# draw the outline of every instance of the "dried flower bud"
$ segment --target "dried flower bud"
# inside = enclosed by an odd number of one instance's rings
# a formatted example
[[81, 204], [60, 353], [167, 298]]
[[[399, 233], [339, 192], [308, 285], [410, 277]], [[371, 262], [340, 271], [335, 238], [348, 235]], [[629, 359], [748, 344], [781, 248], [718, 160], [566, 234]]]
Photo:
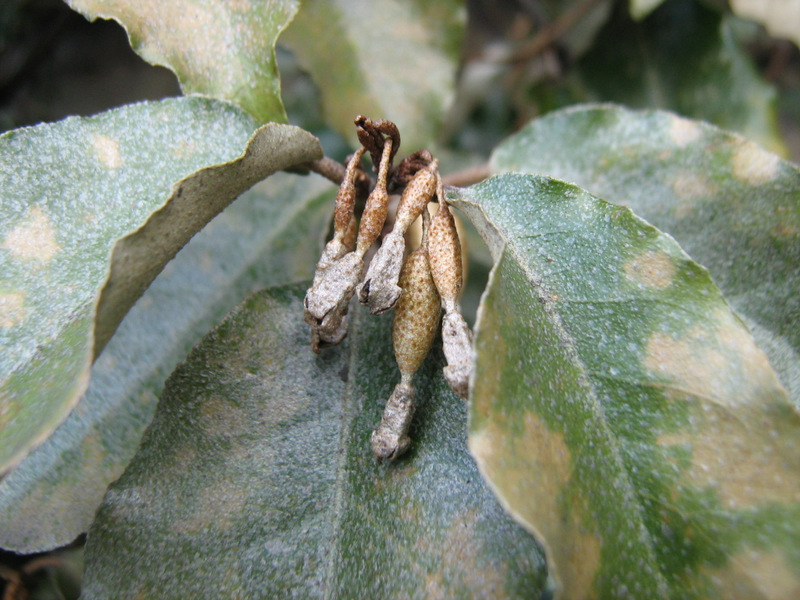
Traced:
[[359, 148], [352, 157], [347, 166], [344, 178], [337, 194], [334, 212], [334, 237], [340, 240], [343, 240], [350, 226], [351, 221], [354, 215], [354, 210], [356, 195], [356, 189], [355, 180], [365, 148]]
[[428, 233], [427, 245], [432, 276], [442, 300], [442, 304], [445, 310], [442, 327], [443, 350], [448, 364], [443, 370], [445, 378], [450, 386], [460, 397], [467, 399], [469, 382], [473, 364], [472, 335], [458, 307], [458, 299], [462, 286], [462, 270], [461, 247], [454, 219], [445, 201], [441, 177], [437, 184], [437, 194], [439, 201], [439, 210], [433, 218]]
[[417, 219], [434, 194], [436, 185], [437, 163], [434, 159], [430, 166], [418, 172], [403, 192], [398, 209], [395, 225], [391, 233], [386, 236], [381, 246], [372, 260], [362, 283], [358, 290], [360, 302], [368, 304], [373, 314], [380, 314], [394, 307], [400, 295], [398, 281], [405, 251], [404, 233], [413, 221]]
[[461, 252], [461, 246], [454, 218], [447, 204], [440, 199], [439, 209], [432, 219], [429, 231], [427, 244], [430, 266], [433, 278], [446, 310], [457, 302], [462, 286], [463, 278]]
[[391, 138], [385, 141], [379, 169], [377, 182], [375, 187], [368, 197], [362, 216], [358, 234], [357, 251], [362, 258], [381, 233], [387, 216], [389, 200], [387, 189], [387, 178], [392, 152], [392, 142]]
[[426, 249], [422, 246], [408, 257], [399, 281], [402, 291], [401, 296], [397, 303], [394, 317], [393, 340], [396, 359], [402, 376], [410, 378], [417, 370], [422, 363], [434, 340], [441, 312], [440, 299], [431, 275]]
[[442, 323], [443, 350], [448, 364], [443, 368], [443, 373], [452, 390], [458, 394], [462, 399], [467, 400], [468, 396], [469, 381], [473, 367], [474, 361], [472, 346], [472, 334], [462, 315], [457, 309], [445, 313]]
[[431, 201], [436, 189], [438, 161], [434, 160], [429, 166], [417, 172], [403, 192], [397, 211], [395, 227], [404, 233], [409, 226], [418, 218], [425, 206]]
[[346, 332], [346, 324], [344, 320], [348, 310], [348, 305], [363, 272], [363, 261], [356, 253], [352, 252], [331, 263], [315, 277], [313, 285], [307, 292], [304, 303], [306, 320], [314, 329], [312, 336], [312, 344], [317, 352], [321, 342], [332, 344], [340, 342]]
[[393, 460], [406, 451], [410, 444], [408, 433], [413, 415], [415, 394], [412, 384], [413, 377], [428, 353], [435, 337], [441, 311], [440, 300], [430, 273], [425, 247], [422, 246], [409, 256], [400, 278], [402, 293], [396, 307], [393, 330], [393, 340], [396, 359], [401, 375], [401, 380], [387, 402], [380, 425], [372, 434], [371, 441], [374, 454], [381, 460]]
[[386, 236], [378, 251], [372, 259], [363, 281], [358, 289], [359, 299], [362, 303], [369, 305], [372, 314], [381, 314], [394, 307], [401, 293], [401, 289], [397, 284], [400, 272], [402, 268], [405, 249], [405, 240], [401, 233], [393, 231]]

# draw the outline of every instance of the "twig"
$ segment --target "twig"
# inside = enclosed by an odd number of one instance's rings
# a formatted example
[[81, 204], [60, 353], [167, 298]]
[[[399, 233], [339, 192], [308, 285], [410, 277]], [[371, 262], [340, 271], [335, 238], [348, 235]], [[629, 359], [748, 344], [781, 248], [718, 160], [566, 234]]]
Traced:
[[488, 163], [484, 163], [479, 165], [474, 166], [463, 169], [442, 177], [444, 185], [451, 186], [462, 187], [477, 183], [485, 179], [491, 175], [491, 171]]
[[[328, 157], [323, 158], [309, 163], [298, 165], [299, 168], [306, 169], [316, 173], [329, 180], [337, 185], [341, 185], [346, 171], [345, 166], [337, 161]], [[355, 183], [360, 196], [366, 196], [372, 188], [374, 184], [372, 179], [365, 171], [357, 171]]]
[[585, 0], [570, 9], [539, 31], [530, 41], [507, 57], [503, 62], [516, 63], [527, 61], [540, 53], [566, 34], [587, 12], [604, 0]]

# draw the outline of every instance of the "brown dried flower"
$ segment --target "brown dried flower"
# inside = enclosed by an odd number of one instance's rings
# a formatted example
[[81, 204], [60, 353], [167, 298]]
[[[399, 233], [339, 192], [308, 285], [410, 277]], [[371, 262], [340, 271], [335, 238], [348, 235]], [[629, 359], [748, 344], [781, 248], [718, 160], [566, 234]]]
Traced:
[[405, 232], [413, 221], [417, 219], [433, 196], [436, 186], [438, 162], [434, 160], [428, 167], [419, 170], [403, 192], [397, 211], [396, 221], [392, 231], [385, 237], [380, 248], [373, 258], [362, 283], [358, 289], [359, 298], [362, 303], [369, 305], [372, 314], [380, 314], [394, 307], [400, 295], [398, 281], [405, 251]]
[[403, 267], [399, 282], [402, 292], [396, 306], [393, 329], [393, 340], [396, 359], [401, 375], [401, 380], [387, 402], [381, 422], [371, 436], [371, 443], [374, 454], [381, 460], [393, 460], [406, 451], [410, 444], [408, 433], [415, 408], [414, 404], [415, 392], [412, 383], [413, 377], [427, 355], [434, 340], [441, 312], [440, 299], [431, 275], [426, 248], [424, 244], [411, 254]]
[[454, 218], [446, 202], [440, 176], [437, 183], [437, 194], [439, 202], [439, 208], [432, 220], [428, 234], [427, 245], [433, 280], [440, 295], [445, 313], [442, 326], [443, 350], [448, 364], [443, 370], [446, 379], [453, 390], [462, 398], [467, 399], [469, 382], [473, 364], [472, 335], [459, 309], [458, 299], [463, 283], [461, 248]]

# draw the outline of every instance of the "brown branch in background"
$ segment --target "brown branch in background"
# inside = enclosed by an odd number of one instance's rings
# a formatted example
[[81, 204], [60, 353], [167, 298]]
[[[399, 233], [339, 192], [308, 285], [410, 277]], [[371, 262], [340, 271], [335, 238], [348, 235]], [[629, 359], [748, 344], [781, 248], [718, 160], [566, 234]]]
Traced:
[[531, 40], [508, 56], [504, 62], [513, 63], [525, 62], [536, 56], [566, 34], [569, 30], [593, 8], [605, 0], [585, 0], [567, 11], [539, 31]]
[[[324, 177], [337, 185], [341, 185], [345, 175], [346, 169], [344, 165], [335, 160], [328, 157], [324, 157], [321, 159], [300, 165], [301, 168], [307, 169]], [[369, 191], [372, 187], [372, 179], [367, 173], [363, 171], [356, 172], [356, 184], [360, 192], [362, 187]]]
[[477, 183], [487, 178], [491, 175], [491, 170], [488, 163], [477, 165], [463, 169], [442, 177], [443, 184], [447, 186], [464, 187]]

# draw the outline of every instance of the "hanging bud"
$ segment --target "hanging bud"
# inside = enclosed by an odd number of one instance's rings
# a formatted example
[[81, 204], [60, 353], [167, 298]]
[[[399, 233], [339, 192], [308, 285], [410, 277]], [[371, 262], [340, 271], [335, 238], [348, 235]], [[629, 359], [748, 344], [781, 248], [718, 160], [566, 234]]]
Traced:
[[363, 261], [347, 260], [348, 252], [353, 246], [353, 232], [355, 228], [354, 206], [356, 194], [355, 179], [365, 148], [360, 148], [353, 156], [348, 164], [343, 181], [338, 192], [334, 212], [334, 236], [326, 246], [317, 265], [313, 282], [305, 297], [305, 321], [312, 325], [312, 347], [317, 353], [322, 345], [339, 343], [346, 334], [346, 316], [349, 301], [363, 271]]
[[378, 174], [378, 179], [375, 187], [368, 197], [362, 216], [359, 228], [356, 250], [362, 258], [373, 244], [380, 234], [384, 226], [388, 211], [389, 197], [387, 189], [387, 179], [393, 148], [393, 143], [391, 137], [385, 141]]
[[405, 233], [409, 226], [417, 219], [433, 196], [436, 186], [438, 162], [434, 159], [430, 165], [418, 171], [403, 192], [398, 208], [394, 228], [384, 239], [378, 251], [373, 258], [358, 292], [360, 301], [369, 305], [372, 314], [380, 314], [392, 308], [398, 300], [401, 290], [398, 281], [405, 251]]
[[472, 345], [472, 335], [459, 309], [458, 300], [463, 281], [461, 246], [453, 216], [445, 200], [441, 177], [436, 184], [439, 208], [432, 220], [428, 235], [427, 246], [432, 277], [440, 295], [445, 314], [442, 327], [443, 350], [448, 364], [442, 371], [451, 388], [463, 399], [467, 399], [469, 380], [473, 364]]
[[393, 329], [393, 340], [396, 359], [401, 375], [401, 380], [388, 400], [380, 425], [372, 434], [371, 443], [374, 454], [380, 459], [393, 460], [406, 451], [410, 444], [408, 433], [415, 408], [414, 403], [415, 394], [412, 383], [413, 377], [427, 355], [435, 337], [441, 311], [440, 299], [431, 275], [425, 245], [421, 245], [407, 260], [399, 280], [402, 292], [396, 306]]

